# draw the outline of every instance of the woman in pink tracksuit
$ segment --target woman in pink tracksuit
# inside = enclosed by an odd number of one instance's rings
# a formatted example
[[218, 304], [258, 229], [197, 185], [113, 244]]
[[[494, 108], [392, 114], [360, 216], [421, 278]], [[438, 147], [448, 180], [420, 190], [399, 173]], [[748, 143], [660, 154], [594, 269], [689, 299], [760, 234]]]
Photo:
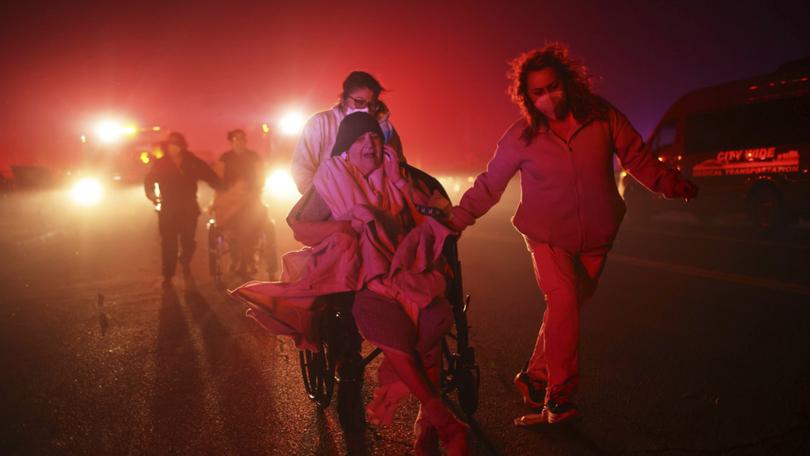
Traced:
[[572, 399], [578, 384], [579, 309], [593, 293], [625, 211], [625, 205], [616, 188], [613, 171], [613, 154], [617, 155], [624, 169], [649, 189], [669, 197], [692, 198], [697, 195], [697, 187], [660, 162], [644, 147], [641, 137], [622, 113], [591, 91], [589, 74], [581, 63], [571, 60], [564, 45], [550, 45], [521, 55], [512, 62], [510, 95], [522, 110], [523, 118], [511, 126], [499, 141], [485, 172], [479, 175], [451, 214], [450, 224], [459, 231], [472, 224], [498, 202], [510, 179], [520, 171], [522, 196], [512, 223], [524, 236], [532, 256], [537, 281], [545, 294], [546, 306], [536, 345], [525, 370], [518, 373], [515, 382], [526, 403], [542, 410], [543, 420], [549, 423], [561, 422], [578, 415]]

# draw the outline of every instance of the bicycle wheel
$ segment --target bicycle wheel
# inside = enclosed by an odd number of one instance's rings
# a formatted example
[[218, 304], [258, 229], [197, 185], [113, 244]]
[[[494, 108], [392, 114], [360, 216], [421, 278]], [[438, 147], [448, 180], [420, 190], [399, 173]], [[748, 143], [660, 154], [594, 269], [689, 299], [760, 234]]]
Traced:
[[221, 246], [220, 231], [212, 219], [207, 222], [207, 238], [209, 273], [216, 282], [221, 278], [221, 266], [220, 262], [221, 250]]

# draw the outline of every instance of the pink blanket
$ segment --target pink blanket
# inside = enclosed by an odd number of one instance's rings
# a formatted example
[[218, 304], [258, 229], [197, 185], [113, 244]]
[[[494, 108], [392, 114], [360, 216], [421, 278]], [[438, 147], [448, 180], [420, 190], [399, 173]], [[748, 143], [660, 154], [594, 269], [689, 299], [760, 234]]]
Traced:
[[[319, 310], [316, 298], [338, 292], [355, 291], [366, 288], [399, 302], [414, 322], [418, 321], [419, 311], [445, 292], [445, 278], [437, 266], [445, 239], [454, 232], [431, 218], [422, 216], [414, 208], [414, 201], [427, 201], [432, 199], [399, 175], [390, 178], [381, 166], [366, 178], [344, 158], [337, 156], [322, 163], [314, 178], [314, 186], [337, 220], [351, 221], [357, 236], [340, 233], [330, 235], [317, 245], [285, 254], [282, 259], [283, 273], [280, 282], [249, 282], [230, 292], [251, 304], [248, 314], [273, 333], [292, 337], [299, 348], [318, 350], [319, 333], [312, 321], [314, 313]], [[409, 220], [417, 225], [409, 230]]]

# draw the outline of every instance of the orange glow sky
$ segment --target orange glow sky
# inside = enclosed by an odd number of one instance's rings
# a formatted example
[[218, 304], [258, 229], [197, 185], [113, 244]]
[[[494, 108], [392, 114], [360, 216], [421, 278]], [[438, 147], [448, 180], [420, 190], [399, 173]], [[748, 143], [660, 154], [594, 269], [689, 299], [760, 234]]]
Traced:
[[390, 91], [384, 95], [410, 160], [430, 170], [460, 169], [475, 170], [484, 166], [498, 138], [519, 113], [506, 97], [506, 61], [520, 52], [553, 40], [564, 41], [599, 77], [596, 88], [628, 115], [646, 136], [671, 102], [686, 91], [703, 86], [769, 72], [782, 62], [810, 56], [810, 21], [802, 2], [727, 1], [707, 2], [637, 1], [434, 2], [301, 2], [224, 3], [205, 6], [171, 6], [130, 2], [124, 7], [104, 3], [31, 5], [4, 7], [2, 37], [0, 171], [15, 163], [68, 166], [77, 159], [79, 136], [104, 113], [118, 114], [142, 123], [185, 132], [193, 149], [210, 159], [226, 148], [225, 131], [238, 126], [257, 133], [261, 122], [273, 119], [288, 107], [298, 107], [309, 113], [329, 107], [334, 102], [343, 78], [352, 69], [364, 69], [376, 75]]

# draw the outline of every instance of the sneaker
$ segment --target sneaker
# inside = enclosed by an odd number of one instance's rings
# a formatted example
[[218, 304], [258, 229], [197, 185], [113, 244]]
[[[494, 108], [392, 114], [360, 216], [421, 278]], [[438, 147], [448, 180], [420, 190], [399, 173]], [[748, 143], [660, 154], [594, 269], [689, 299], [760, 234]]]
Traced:
[[523, 403], [533, 408], [541, 409], [544, 407], [545, 395], [545, 391], [546, 387], [544, 383], [533, 380], [529, 376], [525, 371], [520, 371], [515, 377], [514, 382], [516, 387], [523, 397]]
[[577, 418], [579, 415], [576, 407], [572, 402], [558, 403], [549, 402], [542, 410], [540, 413], [524, 415], [515, 419], [513, 422], [517, 427], [528, 427], [536, 425], [557, 424]]
[[558, 402], [550, 400], [545, 406], [542, 413], [545, 415], [546, 421], [550, 424], [556, 424], [573, 419], [579, 416], [579, 415], [576, 405], [572, 402], [568, 400]]

